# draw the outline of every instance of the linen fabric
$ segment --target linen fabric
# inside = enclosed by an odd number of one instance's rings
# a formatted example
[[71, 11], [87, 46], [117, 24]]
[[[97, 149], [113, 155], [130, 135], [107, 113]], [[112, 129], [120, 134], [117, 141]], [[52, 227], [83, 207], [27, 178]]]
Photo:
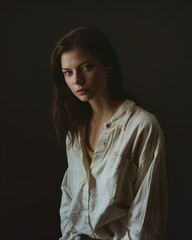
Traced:
[[167, 180], [165, 160], [165, 153], [164, 138], [162, 130], [155, 116], [143, 109], [137, 106], [133, 101], [125, 100], [116, 111], [103, 131], [99, 138], [90, 165], [84, 146], [84, 141], [83, 134], [79, 133], [73, 145], [70, 144], [69, 135], [66, 140], [66, 148], [68, 163], [68, 167], [66, 171], [61, 185], [62, 195], [60, 210], [62, 236], [59, 240], [76, 240], [81, 239], [81, 235], [86, 235], [94, 239], [133, 240], [159, 240], [163, 239], [167, 218]]

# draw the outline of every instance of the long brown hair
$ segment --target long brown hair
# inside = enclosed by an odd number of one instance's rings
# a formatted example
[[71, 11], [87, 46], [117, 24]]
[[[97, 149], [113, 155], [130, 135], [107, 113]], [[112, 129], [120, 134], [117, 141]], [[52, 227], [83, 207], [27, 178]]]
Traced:
[[89, 103], [80, 101], [71, 91], [68, 87], [64, 80], [63, 74], [61, 70], [61, 55], [65, 52], [72, 50], [70, 49], [78, 48], [86, 50], [99, 59], [105, 66], [110, 66], [112, 70], [109, 76], [108, 83], [109, 93], [113, 99], [124, 99], [124, 93], [122, 80], [119, 62], [116, 54], [114, 50], [103, 33], [99, 30], [94, 28], [86, 28], [80, 27], [69, 32], [60, 38], [58, 42], [53, 50], [51, 58], [51, 68], [54, 82], [53, 121], [56, 132], [59, 139], [69, 133], [73, 142], [75, 137], [83, 124], [89, 117], [91, 114], [91, 108]]

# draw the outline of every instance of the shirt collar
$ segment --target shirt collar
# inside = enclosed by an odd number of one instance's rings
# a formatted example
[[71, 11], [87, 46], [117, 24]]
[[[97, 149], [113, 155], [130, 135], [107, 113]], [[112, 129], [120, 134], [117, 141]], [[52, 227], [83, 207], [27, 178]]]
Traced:
[[118, 108], [110, 120], [106, 124], [108, 123], [110, 126], [117, 125], [121, 127], [125, 127], [125, 125], [126, 125], [134, 110], [135, 106], [136, 106], [134, 102], [130, 100], [125, 100]]

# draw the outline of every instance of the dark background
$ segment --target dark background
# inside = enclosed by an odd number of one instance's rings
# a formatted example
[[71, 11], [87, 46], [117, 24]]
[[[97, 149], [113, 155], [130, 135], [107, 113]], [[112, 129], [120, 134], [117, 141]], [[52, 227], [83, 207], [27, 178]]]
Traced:
[[80, 26], [92, 26], [97, 27], [105, 33], [116, 50], [121, 63], [125, 86], [136, 98], [141, 106], [155, 114], [159, 121], [165, 134], [167, 154], [167, 169], [169, 185], [169, 215], [165, 240], [178, 240], [189, 239], [191, 235], [191, 217], [192, 211], [191, 183], [192, 101], [190, 82], [192, 75], [192, 5], [185, 5], [180, 2], [160, 4], [154, 4], [153, 1], [143, 4], [131, 4], [125, 1], [89, 1], [85, 0], [77, 1], [73, 0], [53, 1], [4, 1], [0, 2], [0, 159], [0, 240], [57, 240], [60, 236], [59, 222], [60, 186], [66, 166], [64, 150], [57, 143], [51, 120], [51, 107], [52, 85], [49, 67], [49, 62], [51, 51], [55, 43], [64, 32]]

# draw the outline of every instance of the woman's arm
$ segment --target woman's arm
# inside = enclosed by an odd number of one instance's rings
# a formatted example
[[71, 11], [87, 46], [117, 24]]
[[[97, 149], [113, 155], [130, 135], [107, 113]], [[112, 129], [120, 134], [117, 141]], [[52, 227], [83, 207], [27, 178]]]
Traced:
[[62, 192], [62, 196], [60, 210], [61, 227], [62, 237], [58, 240], [79, 240], [82, 238], [78, 234], [72, 223], [68, 217], [68, 211], [72, 198], [69, 187], [69, 178], [68, 174], [69, 174], [68, 170], [67, 170], [64, 176], [61, 187]]
[[135, 153], [135, 162], [138, 168], [137, 177], [136, 181], [134, 185], [134, 196], [135, 196], [129, 211], [129, 215], [127, 236], [129, 240], [162, 240], [164, 235], [167, 218], [167, 209], [168, 205], [167, 200], [167, 180], [165, 163], [165, 159], [164, 138], [161, 130], [158, 123], [154, 117], [152, 122], [143, 127], [140, 133], [140, 136]]

